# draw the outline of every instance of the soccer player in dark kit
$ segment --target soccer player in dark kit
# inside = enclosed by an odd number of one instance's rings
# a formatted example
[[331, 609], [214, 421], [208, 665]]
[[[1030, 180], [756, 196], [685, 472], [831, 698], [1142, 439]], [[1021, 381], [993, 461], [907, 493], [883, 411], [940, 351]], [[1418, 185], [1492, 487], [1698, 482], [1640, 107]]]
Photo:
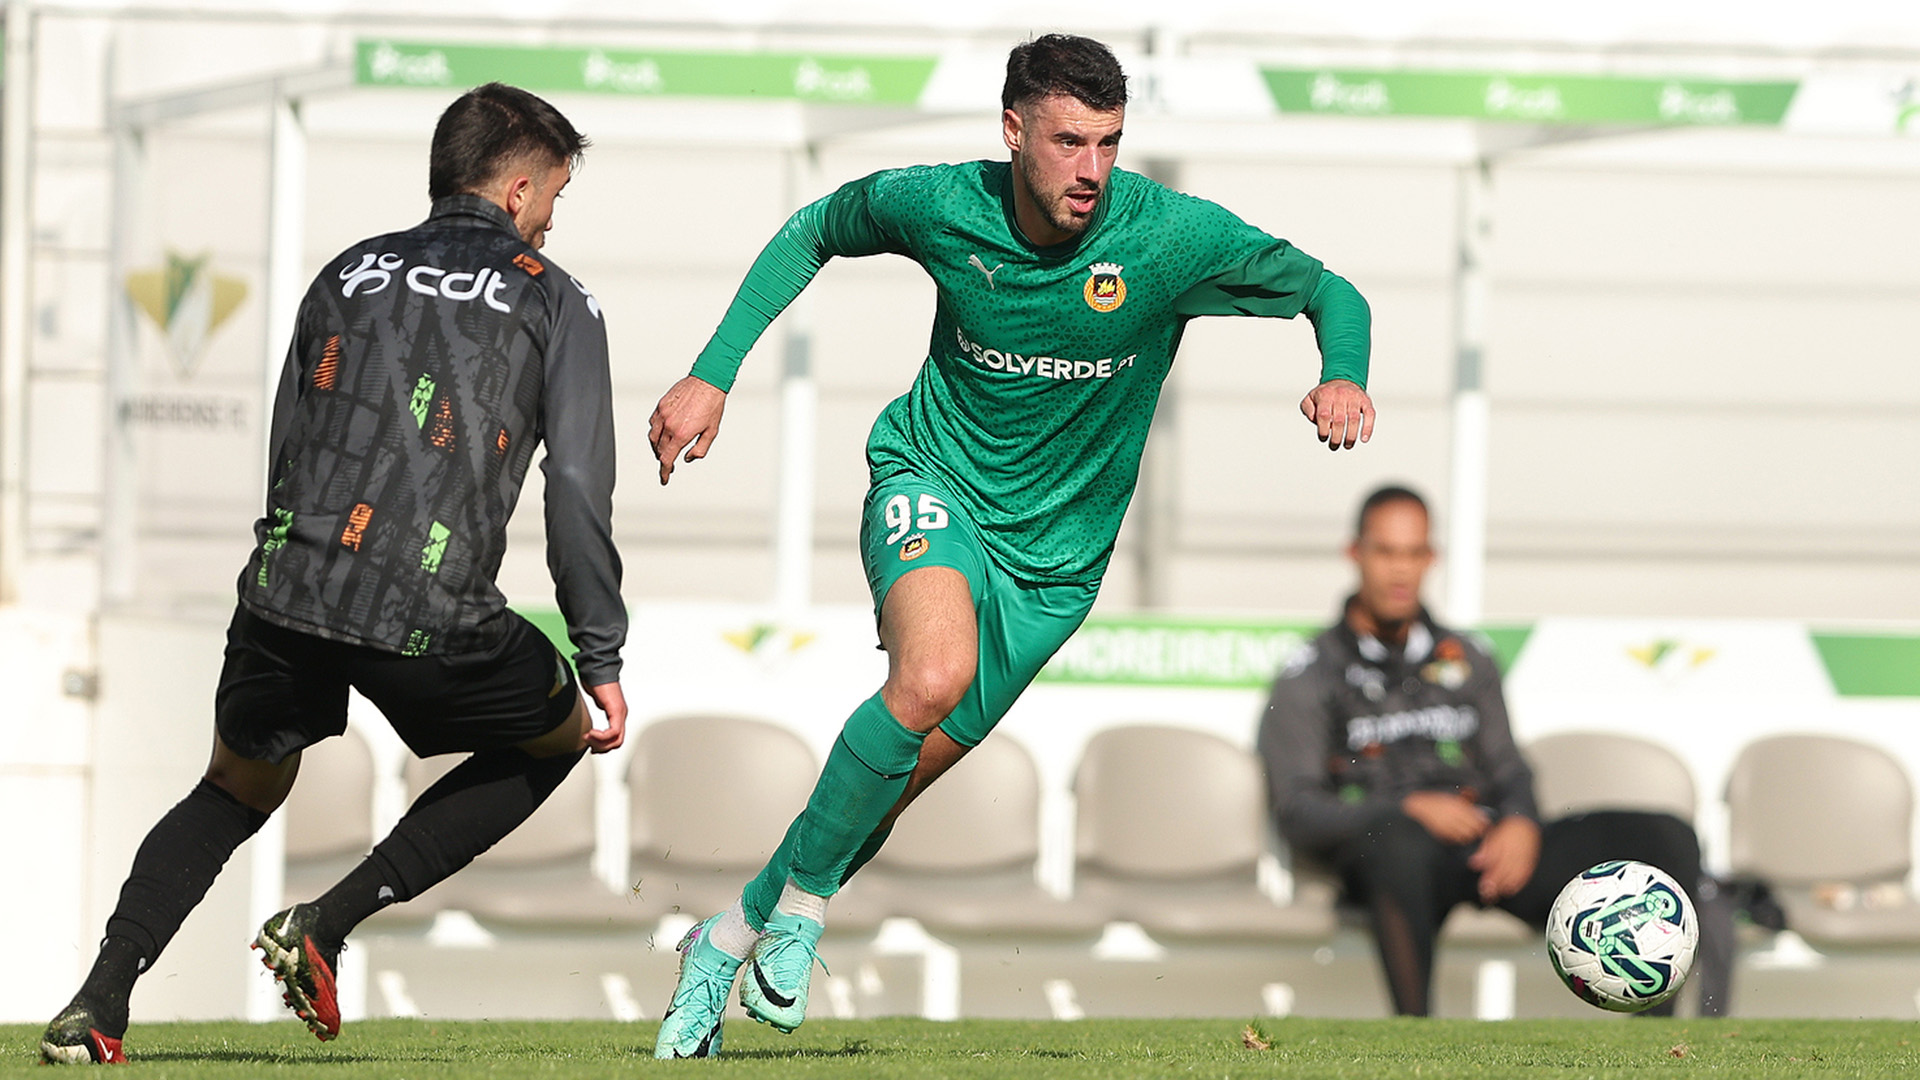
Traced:
[[[375, 910], [413, 898], [466, 865], [528, 818], [584, 755], [620, 746], [627, 712], [619, 678], [627, 622], [611, 528], [614, 445], [607, 338], [596, 299], [540, 251], [557, 199], [588, 143], [550, 103], [496, 82], [463, 94], [439, 118], [430, 148], [430, 216], [416, 228], [363, 241], [328, 262], [304, 297], [272, 416], [267, 503], [240, 586], [216, 696], [214, 752], [203, 779], [151, 829], [138, 850], [89, 976], [41, 1038], [43, 1060], [73, 1064], [120, 1062], [131, 992], [235, 851], [288, 796], [305, 747], [345, 731], [349, 686], [372, 700], [415, 754], [472, 753], [425, 792], [363, 862], [323, 896], [273, 916], [254, 941], [292, 1008], [323, 1041], [341, 1029], [333, 975], [344, 937]], [[495, 583], [510, 518], [536, 447], [543, 442], [548, 559], [579, 675], [540, 632], [509, 608]], [[580, 687], [605, 711], [607, 727], [593, 728]]]

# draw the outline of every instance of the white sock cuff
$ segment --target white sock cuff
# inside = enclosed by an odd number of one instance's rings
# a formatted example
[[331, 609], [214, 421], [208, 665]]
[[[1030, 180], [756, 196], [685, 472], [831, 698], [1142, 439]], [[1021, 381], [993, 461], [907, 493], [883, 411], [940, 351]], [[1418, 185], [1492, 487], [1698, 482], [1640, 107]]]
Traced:
[[779, 913], [806, 918], [824, 926], [829, 898], [812, 894], [801, 889], [790, 877], [786, 882], [775, 909]]
[[741, 901], [737, 899], [710, 931], [709, 941], [727, 955], [744, 960], [751, 950], [760, 935], [752, 929], [746, 919]]

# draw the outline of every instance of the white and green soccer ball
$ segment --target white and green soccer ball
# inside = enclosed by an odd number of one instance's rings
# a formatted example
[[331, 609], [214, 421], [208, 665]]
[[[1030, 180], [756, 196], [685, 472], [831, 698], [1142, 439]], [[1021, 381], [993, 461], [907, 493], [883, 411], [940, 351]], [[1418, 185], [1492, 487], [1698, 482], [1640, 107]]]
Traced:
[[1659, 1004], [1676, 994], [1690, 971], [1699, 937], [1695, 910], [1685, 890], [1670, 876], [1649, 864], [1632, 861], [1614, 861], [1596, 865], [1576, 876], [1561, 890], [1548, 918], [1546, 937], [1554, 970], [1577, 996], [1600, 1008], [1618, 1012], [1637, 1012]]

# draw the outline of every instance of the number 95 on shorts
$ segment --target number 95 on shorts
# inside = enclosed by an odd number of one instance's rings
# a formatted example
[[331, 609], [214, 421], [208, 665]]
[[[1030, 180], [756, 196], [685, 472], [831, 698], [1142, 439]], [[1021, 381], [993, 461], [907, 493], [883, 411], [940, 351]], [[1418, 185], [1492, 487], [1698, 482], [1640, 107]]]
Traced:
[[958, 511], [946, 489], [915, 474], [900, 474], [879, 483], [869, 490], [864, 506], [861, 533], [862, 556], [869, 587], [878, 611], [893, 583], [906, 573], [927, 566], [949, 567], [964, 574], [976, 599], [985, 593], [988, 556], [970, 522]]

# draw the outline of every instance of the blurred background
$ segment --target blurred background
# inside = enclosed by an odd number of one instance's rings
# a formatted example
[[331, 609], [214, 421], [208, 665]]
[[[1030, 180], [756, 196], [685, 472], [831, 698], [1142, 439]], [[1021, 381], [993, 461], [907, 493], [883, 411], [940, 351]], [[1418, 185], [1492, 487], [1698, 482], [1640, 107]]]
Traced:
[[[1381, 1014], [1368, 944], [1267, 835], [1250, 745], [1265, 684], [1351, 587], [1342, 551], [1359, 498], [1383, 481], [1410, 483], [1432, 499], [1443, 558], [1428, 601], [1440, 619], [1487, 630], [1500, 647], [1519, 736], [1604, 732], [1651, 742], [1678, 760], [1711, 869], [1805, 890], [1821, 911], [1869, 918], [1819, 933], [1749, 928], [1733, 1004], [1751, 1014], [1917, 1015], [1911, 791], [1920, 755], [1920, 18], [1907, 4], [1614, 3], [1602, 11], [1516, 3], [1110, 3], [1093, 15], [990, 2], [928, 10], [876, 3], [85, 2], [6, 5], [0, 131], [0, 739], [1, 965], [0, 1021], [51, 1016], [79, 977], [139, 835], [199, 774], [223, 627], [261, 505], [264, 415], [299, 297], [316, 268], [345, 245], [422, 219], [432, 122], [462, 89], [498, 77], [549, 97], [595, 144], [560, 205], [546, 251], [597, 294], [611, 335], [622, 462], [614, 515], [635, 629], [626, 655], [635, 747], [585, 768], [523, 838], [366, 936], [342, 973], [360, 1015], [657, 1015], [670, 985], [674, 928], [728, 900], [797, 808], [840, 721], [882, 675], [855, 542], [868, 425], [924, 357], [933, 288], [914, 264], [891, 257], [835, 262], [748, 358], [715, 453], [659, 488], [644, 436], [652, 405], [697, 354], [757, 250], [796, 207], [879, 167], [1004, 156], [996, 117], [1006, 49], [1052, 29], [1112, 44], [1134, 81], [1121, 164], [1222, 204], [1349, 277], [1374, 306], [1376, 438], [1358, 453], [1327, 455], [1294, 411], [1318, 370], [1305, 322], [1196, 321], [1166, 386], [1135, 502], [1094, 619], [1005, 723], [1004, 746], [953, 777], [954, 792], [835, 915], [849, 963], [826, 1002], [845, 1015]], [[276, 997], [237, 944], [283, 900], [351, 863], [426, 781], [373, 713], [356, 710], [353, 737], [313, 753], [295, 804], [243, 852], [134, 998], [135, 1017], [275, 1015]], [[1839, 798], [1879, 764], [1805, 770], [1806, 812], [1871, 838], [1853, 863], [1770, 849], [1725, 797], [1752, 746], [1785, 734], [1836, 739], [1894, 770], [1871, 814]], [[1587, 1011], [1558, 989], [1534, 943], [1498, 925], [1461, 930], [1442, 957], [1440, 1012], [1486, 1016]], [[1096, 760], [1191, 755], [1159, 810], [1101, 820]], [[532, 472], [500, 581], [515, 606], [555, 626]], [[676, 778], [720, 744], [763, 766], [734, 821]], [[1268, 905], [1242, 924], [1180, 907], [1238, 889]], [[1569, 782], [1606, 786], [1608, 762], [1589, 759]]]

